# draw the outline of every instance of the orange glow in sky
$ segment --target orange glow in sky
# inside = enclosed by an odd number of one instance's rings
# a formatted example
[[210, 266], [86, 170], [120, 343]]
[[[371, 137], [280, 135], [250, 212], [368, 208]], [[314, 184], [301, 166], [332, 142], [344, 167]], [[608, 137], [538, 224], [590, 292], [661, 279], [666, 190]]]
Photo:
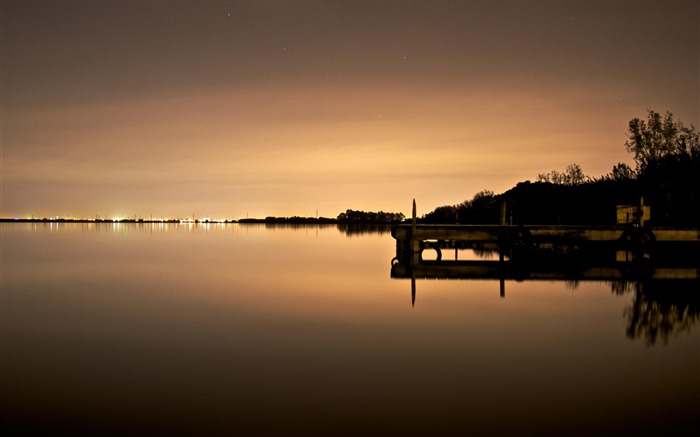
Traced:
[[458, 203], [485, 189], [502, 192], [541, 173], [579, 163], [588, 176], [602, 176], [619, 162], [633, 163], [623, 144], [629, 119], [646, 116], [647, 109], [672, 112], [677, 120], [698, 125], [700, 35], [698, 28], [698, 1], [600, 2], [318, 2], [2, 2], [2, 216], [144, 216], [228, 218], [301, 215], [334, 217], [348, 208], [410, 213], [411, 199], [417, 199], [420, 215], [442, 205]]

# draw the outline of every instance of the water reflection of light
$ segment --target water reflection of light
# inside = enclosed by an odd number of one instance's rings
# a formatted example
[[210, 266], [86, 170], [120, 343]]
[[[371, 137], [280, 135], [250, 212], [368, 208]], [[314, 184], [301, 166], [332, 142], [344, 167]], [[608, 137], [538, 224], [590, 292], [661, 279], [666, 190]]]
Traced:
[[[500, 300], [496, 281], [424, 281], [419, 284], [421, 297], [415, 309], [408, 304], [406, 282], [392, 280], [385, 271], [394, 248], [389, 238], [375, 233], [351, 239], [335, 228], [318, 228], [319, 238], [305, 228], [213, 225], [206, 239], [202, 227], [188, 223], [195, 235], [183, 233], [184, 226], [170, 223], [173, 233], [153, 239], [148, 230], [165, 226], [155, 223], [143, 227], [121, 222], [118, 230], [130, 233], [127, 240], [113, 234], [106, 224], [94, 225], [102, 234], [98, 240], [75, 233], [80, 227], [59, 222], [61, 238], [29, 238], [16, 228], [4, 244], [25, 255], [3, 259], [13, 309], [4, 315], [3, 327], [9, 326], [8, 349], [20, 351], [7, 358], [12, 383], [3, 388], [12, 405], [29, 405], [46, 414], [66, 414], [59, 406], [66, 386], [81, 388], [69, 405], [78, 420], [89, 421], [94, 413], [118, 426], [124, 414], [138, 414], [161, 402], [158, 418], [180, 425], [176, 419], [212, 430], [196, 420], [223, 417], [243, 423], [252, 434], [272, 403], [307, 418], [333, 401], [333, 412], [342, 407], [361, 418], [363, 411], [382, 411], [394, 424], [407, 417], [424, 417], [426, 422], [410, 423], [398, 432], [428, 434], [436, 422], [457, 428], [472, 420], [482, 430], [503, 423], [528, 433], [539, 423], [571, 430], [569, 421], [591, 433], [631, 426], [649, 418], [671, 424], [677, 410], [691, 418], [697, 384], [697, 331], [673, 337], [674, 342], [663, 348], [631, 347], [623, 331], [629, 322], [622, 315], [632, 296], [613, 298], [605, 285], [593, 282], [581, 283], [577, 293], [566, 293], [559, 282], [508, 281], [508, 301]], [[94, 359], [95, 349], [82, 347], [85, 337], [101, 340], [99, 361]], [[640, 315], [651, 314], [651, 298], [639, 299]], [[631, 325], [637, 338], [644, 338], [643, 316]], [[608, 413], [626, 404], [624, 424]], [[66, 314], [81, 315], [87, 323], [66, 323]], [[198, 399], [191, 404], [171, 395], [176, 391]], [[188, 374], [167, 371], [175, 360]], [[270, 390], [259, 381], [268, 381], [280, 390]], [[405, 390], [407, 375], [418, 375]], [[232, 405], [231, 392], [243, 400]], [[370, 430], [376, 423], [356, 422]], [[246, 433], [227, 428], [220, 433]], [[356, 399], [371, 400], [358, 406]]]

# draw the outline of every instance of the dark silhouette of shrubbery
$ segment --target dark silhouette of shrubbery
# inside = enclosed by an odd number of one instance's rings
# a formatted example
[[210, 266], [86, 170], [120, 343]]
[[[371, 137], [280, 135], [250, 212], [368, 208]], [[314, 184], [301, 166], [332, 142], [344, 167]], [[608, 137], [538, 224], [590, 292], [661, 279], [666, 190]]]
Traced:
[[375, 212], [356, 211], [348, 208], [345, 213], [340, 213], [337, 218], [338, 223], [352, 223], [359, 224], [363, 223], [382, 224], [399, 223], [405, 219], [404, 213], [393, 213], [381, 211]]
[[301, 217], [297, 216], [289, 217], [279, 217], [269, 216], [263, 219], [253, 218], [240, 219], [237, 223], [248, 224], [264, 224], [273, 225], [282, 224], [303, 225], [332, 224], [355, 225], [379, 225], [396, 224], [402, 222], [405, 218], [404, 213], [378, 212], [373, 212], [357, 211], [349, 209], [344, 213], [340, 213], [337, 218], [315, 217]]
[[609, 174], [596, 178], [587, 177], [578, 164], [570, 164], [564, 172], [553, 171], [539, 174], [537, 182], [524, 181], [504, 193], [497, 195], [490, 191], [480, 191], [473, 199], [454, 206], [441, 206], [424, 216], [422, 221], [428, 223], [499, 224], [501, 217], [501, 204], [506, 206], [506, 222], [514, 224], [565, 224], [608, 225], [616, 223], [616, 206], [621, 205], [639, 205], [641, 199], [652, 208], [650, 224], [661, 226], [700, 226], [700, 140], [694, 126], [686, 127], [680, 122], [675, 122], [670, 111], [664, 116], [649, 110], [647, 120], [633, 119], [629, 122], [628, 139], [625, 144], [626, 150], [634, 155], [636, 169], [622, 162], [615, 165]]

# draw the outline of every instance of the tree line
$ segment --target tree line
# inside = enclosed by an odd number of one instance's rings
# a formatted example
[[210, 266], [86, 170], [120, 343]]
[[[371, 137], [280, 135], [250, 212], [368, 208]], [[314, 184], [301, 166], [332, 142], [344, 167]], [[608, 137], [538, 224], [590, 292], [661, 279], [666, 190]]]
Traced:
[[585, 175], [580, 165], [571, 163], [562, 173], [555, 170], [539, 174], [535, 182], [524, 181], [504, 193], [496, 195], [490, 190], [480, 191], [471, 199], [456, 205], [439, 207], [422, 218], [423, 223], [497, 224], [501, 217], [501, 205], [505, 202], [508, 222], [515, 224], [572, 224], [607, 225], [616, 223], [616, 206], [621, 205], [638, 205], [643, 196], [644, 204], [652, 207], [651, 224], [662, 226], [700, 226], [700, 136], [693, 125], [686, 127], [682, 122], [674, 120], [672, 113], [667, 111], [664, 115], [649, 109], [646, 120], [634, 118], [628, 124], [627, 139], [624, 145], [627, 152], [633, 154], [634, 168], [622, 162], [616, 164], [608, 174], [596, 178]]
[[337, 216], [337, 221], [341, 223], [356, 223], [354, 224], [367, 223], [378, 224], [382, 223], [389, 224], [402, 222], [405, 218], [404, 213], [396, 213], [380, 211], [378, 212], [368, 212], [357, 210], [347, 209], [345, 212], [341, 213]]
[[378, 225], [394, 224], [401, 223], [405, 218], [404, 213], [396, 213], [380, 211], [379, 212], [365, 211], [348, 209], [340, 214], [335, 218], [319, 217], [301, 217], [297, 216], [289, 217], [279, 217], [269, 216], [263, 219], [253, 218], [240, 219], [237, 223], [250, 224], [256, 224], [260, 223], [269, 224], [338, 224], [361, 225], [367, 224]]

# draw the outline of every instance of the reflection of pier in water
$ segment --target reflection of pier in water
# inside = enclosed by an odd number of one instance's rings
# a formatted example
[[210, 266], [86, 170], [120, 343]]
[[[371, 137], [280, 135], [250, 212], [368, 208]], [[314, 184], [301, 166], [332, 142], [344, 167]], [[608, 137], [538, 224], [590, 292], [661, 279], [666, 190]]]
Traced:
[[533, 249], [515, 255], [511, 252], [509, 256], [499, 250], [481, 250], [484, 255], [498, 254], [498, 259], [468, 260], [459, 260], [459, 254], [454, 259], [424, 260], [421, 255], [416, 262], [401, 262], [400, 257], [393, 260], [391, 274], [392, 278], [471, 279], [532, 280], [595, 281], [624, 281], [633, 282], [647, 280], [682, 279], [697, 279], [700, 275], [697, 256], [685, 255], [681, 256], [676, 252], [640, 256], [634, 252], [619, 250], [586, 250], [570, 253], [558, 253], [550, 251]]
[[[391, 278], [422, 279], [448, 279], [501, 280], [501, 297], [505, 296], [505, 280], [585, 281], [643, 283], [651, 281], [682, 280], [697, 282], [700, 277], [698, 253], [683, 253], [676, 250], [639, 253], [623, 250], [607, 249], [584, 249], [565, 253], [532, 249], [507, 253], [496, 250], [490, 253], [498, 254], [498, 259], [470, 260], [459, 260], [457, 255], [454, 259], [424, 260], [422, 251], [415, 262], [411, 259], [394, 258], [391, 270]], [[488, 256], [489, 251], [481, 251]], [[455, 249], [458, 254], [464, 251]]]
[[529, 226], [487, 225], [480, 226], [440, 225], [419, 225], [413, 224], [392, 227], [392, 235], [396, 240], [396, 257], [392, 260], [391, 278], [411, 279], [412, 304], [416, 304], [416, 279], [500, 280], [500, 296], [505, 298], [505, 282], [531, 280], [576, 282], [585, 281], [608, 282], [615, 294], [635, 292], [632, 307], [626, 310], [629, 338], [645, 337], [650, 344], [660, 337], [666, 340], [670, 334], [688, 329], [700, 319], [700, 241], [698, 229], [661, 229], [638, 227]]

